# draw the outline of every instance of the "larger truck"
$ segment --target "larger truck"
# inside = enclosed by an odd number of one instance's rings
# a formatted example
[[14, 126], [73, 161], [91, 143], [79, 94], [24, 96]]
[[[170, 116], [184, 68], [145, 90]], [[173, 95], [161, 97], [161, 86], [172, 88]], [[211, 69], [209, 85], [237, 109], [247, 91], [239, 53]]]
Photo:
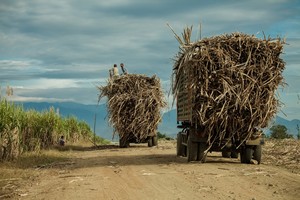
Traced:
[[[194, 117], [197, 111], [195, 108], [195, 96], [188, 86], [189, 80], [189, 76], [188, 71], [182, 71], [179, 82], [179, 88], [177, 96], [177, 127], [182, 130], [177, 135], [177, 156], [187, 157], [188, 162], [193, 161], [198, 161], [205, 162], [206, 158], [208, 152], [221, 152], [223, 157], [238, 158], [239, 154], [241, 163], [251, 163], [252, 159], [257, 161], [259, 165], [261, 161], [262, 147], [264, 143], [264, 135], [262, 131], [255, 128], [253, 133], [247, 134], [240, 134], [245, 136], [248, 135], [247, 139], [234, 136], [214, 141], [210, 144], [208, 144], [210, 134], [204, 132], [205, 129], [201, 123]], [[205, 104], [205, 101], [201, 102]]]
[[280, 38], [276, 39], [269, 38], [259, 39], [254, 36], [241, 33], [226, 34], [209, 38], [205, 38], [195, 42], [190, 42], [191, 28], [186, 28], [182, 39], [175, 35], [180, 44], [180, 50], [176, 57], [173, 72], [172, 92], [177, 105], [177, 123], [180, 130], [177, 136], [177, 156], [186, 156], [188, 161], [205, 161], [208, 152], [221, 152], [223, 157], [238, 158], [239, 153], [241, 163], [261, 162], [262, 148], [264, 141], [264, 135], [262, 131], [274, 117], [280, 105], [279, 101], [275, 95], [279, 85], [284, 85], [282, 73], [285, 63], [280, 57], [284, 42]]

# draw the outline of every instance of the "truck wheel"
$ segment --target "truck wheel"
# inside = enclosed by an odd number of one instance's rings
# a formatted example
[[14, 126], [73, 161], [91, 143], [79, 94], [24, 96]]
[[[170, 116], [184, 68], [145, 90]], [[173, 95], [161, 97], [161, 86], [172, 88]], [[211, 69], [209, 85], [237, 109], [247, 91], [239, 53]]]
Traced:
[[152, 144], [153, 146], [157, 146], [158, 144], [158, 140], [157, 136], [153, 136], [152, 139]]
[[231, 158], [238, 158], [238, 154], [240, 153], [237, 152], [231, 152], [231, 156], [230, 154]]
[[201, 142], [199, 143], [198, 144], [198, 155], [197, 160], [203, 163], [206, 161], [206, 155], [205, 151], [207, 150], [207, 146], [205, 142]]
[[226, 158], [230, 158], [231, 154], [231, 152], [222, 151], [222, 157]]
[[187, 152], [188, 162], [192, 161], [196, 161], [197, 160], [198, 148], [198, 144], [194, 142], [193, 143], [191, 139], [189, 136], [187, 143]]
[[247, 146], [245, 146], [247, 147], [243, 149], [241, 153], [241, 163], [245, 163], [250, 164], [253, 154], [253, 149], [251, 147]]
[[123, 138], [125, 137], [119, 139], [119, 147], [121, 148], [125, 148], [129, 147], [129, 141], [128, 143], [127, 138]]
[[257, 161], [259, 165], [261, 163], [262, 149], [262, 145], [258, 145], [256, 146], [255, 146], [253, 154], [253, 159]]
[[176, 154], [178, 156], [184, 156], [184, 145], [182, 143], [182, 135], [180, 131], [177, 135], [177, 139]]
[[148, 147], [152, 147], [153, 146], [152, 139], [153, 138], [149, 138], [148, 141]]

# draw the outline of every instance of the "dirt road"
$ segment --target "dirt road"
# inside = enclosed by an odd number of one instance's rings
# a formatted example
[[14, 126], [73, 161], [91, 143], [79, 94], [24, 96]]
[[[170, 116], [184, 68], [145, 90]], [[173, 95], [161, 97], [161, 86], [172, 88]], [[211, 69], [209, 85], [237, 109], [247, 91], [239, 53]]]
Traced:
[[18, 199], [26, 200], [39, 199], [51, 200], [54, 199], [63, 200], [86, 199], [107, 199], [111, 200], [142, 199], [174, 200], [193, 199], [210, 199], [263, 200], [270, 199], [274, 200], [278, 199], [287, 200], [300, 199], [300, 175], [296, 173], [292, 173], [284, 168], [268, 165], [263, 163], [259, 165], [251, 164], [241, 164], [238, 159], [222, 158], [220, 153], [216, 153], [208, 154], [207, 162], [203, 164], [199, 163], [187, 163], [186, 158], [180, 157], [176, 157], [175, 153], [176, 149], [175, 141], [160, 142], [158, 147], [148, 148], [146, 144], [134, 145], [129, 148], [121, 149], [116, 146], [111, 146], [94, 150], [65, 152], [70, 158], [68, 162], [55, 163], [51, 165], [35, 169], [39, 175], [34, 181], [18, 190]]

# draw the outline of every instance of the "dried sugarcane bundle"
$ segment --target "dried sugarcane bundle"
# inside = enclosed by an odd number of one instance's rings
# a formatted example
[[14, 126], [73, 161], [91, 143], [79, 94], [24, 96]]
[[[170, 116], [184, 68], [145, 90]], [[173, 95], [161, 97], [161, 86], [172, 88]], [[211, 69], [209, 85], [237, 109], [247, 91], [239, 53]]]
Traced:
[[118, 133], [120, 138], [130, 139], [134, 136], [138, 141], [146, 138], [149, 136], [155, 136], [158, 125], [161, 120], [161, 110], [166, 104], [161, 88], [160, 81], [156, 76], [148, 77], [144, 75], [131, 74], [127, 74], [108, 80], [108, 84], [105, 86], [99, 86], [98, 88], [100, 91], [99, 100], [106, 95], [108, 99], [107, 105], [108, 109], [109, 121], [114, 129], [114, 133]]
[[292, 139], [282, 139], [284, 140], [273, 139], [267, 140], [265, 144], [263, 153], [264, 159], [264, 163], [267, 164], [271, 165], [282, 166], [286, 168], [299, 175], [300, 173], [300, 157], [299, 159], [300, 151], [300, 140], [295, 140], [294, 138]]
[[186, 28], [183, 35], [185, 43], [180, 40], [181, 46], [173, 67], [173, 81], [172, 89], [175, 100], [180, 92], [182, 75], [186, 77], [185, 87], [192, 99], [192, 108], [193, 112], [192, 121], [202, 127], [208, 139], [208, 143], [215, 141], [220, 141], [225, 138], [236, 138], [244, 140], [249, 139], [255, 128], [265, 128], [280, 108], [280, 103], [276, 95], [276, 91], [280, 85], [284, 86], [284, 80], [282, 74], [285, 67], [285, 63], [280, 57], [285, 41], [279, 38], [273, 39], [269, 38], [259, 39], [254, 36], [241, 33], [226, 34], [214, 37], [203, 39], [192, 43], [185, 37], [190, 37], [192, 28]]

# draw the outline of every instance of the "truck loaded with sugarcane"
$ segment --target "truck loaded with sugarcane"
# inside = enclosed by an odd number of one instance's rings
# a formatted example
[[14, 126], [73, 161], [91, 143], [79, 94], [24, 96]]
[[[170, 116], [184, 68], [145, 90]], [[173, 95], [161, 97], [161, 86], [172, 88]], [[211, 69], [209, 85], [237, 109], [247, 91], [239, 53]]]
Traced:
[[261, 130], [267, 126], [277, 112], [279, 105], [279, 101], [275, 93], [279, 85], [284, 85], [282, 73], [285, 67], [284, 61], [279, 57], [282, 51], [284, 42], [279, 38], [274, 39], [268, 38], [261, 39], [242, 33], [233, 33], [204, 39], [194, 42], [190, 41], [192, 28], [185, 28], [182, 39], [175, 35], [180, 44], [180, 51], [176, 57], [173, 69], [172, 91], [177, 105], [177, 124], [181, 131], [177, 135], [177, 156], [187, 156], [187, 161], [205, 161], [208, 152], [222, 152], [222, 156], [237, 158], [239, 153], [241, 163], [249, 163], [255, 159], [258, 164], [261, 162], [262, 146], [264, 142], [264, 135]]
[[106, 95], [108, 99], [107, 104], [109, 120], [114, 129], [114, 135], [118, 133], [119, 141], [119, 145], [121, 148], [128, 147], [130, 143], [148, 143], [148, 147], [157, 146], [157, 129], [158, 125], [161, 121], [161, 110], [166, 104], [163, 98], [163, 93], [160, 86], [160, 81], [157, 76], [147, 77], [149, 76], [138, 74], [130, 74], [122, 68], [123, 74], [119, 76], [119, 75], [115, 73], [111, 75], [106, 86], [99, 86], [98, 88], [100, 91], [99, 100]]

